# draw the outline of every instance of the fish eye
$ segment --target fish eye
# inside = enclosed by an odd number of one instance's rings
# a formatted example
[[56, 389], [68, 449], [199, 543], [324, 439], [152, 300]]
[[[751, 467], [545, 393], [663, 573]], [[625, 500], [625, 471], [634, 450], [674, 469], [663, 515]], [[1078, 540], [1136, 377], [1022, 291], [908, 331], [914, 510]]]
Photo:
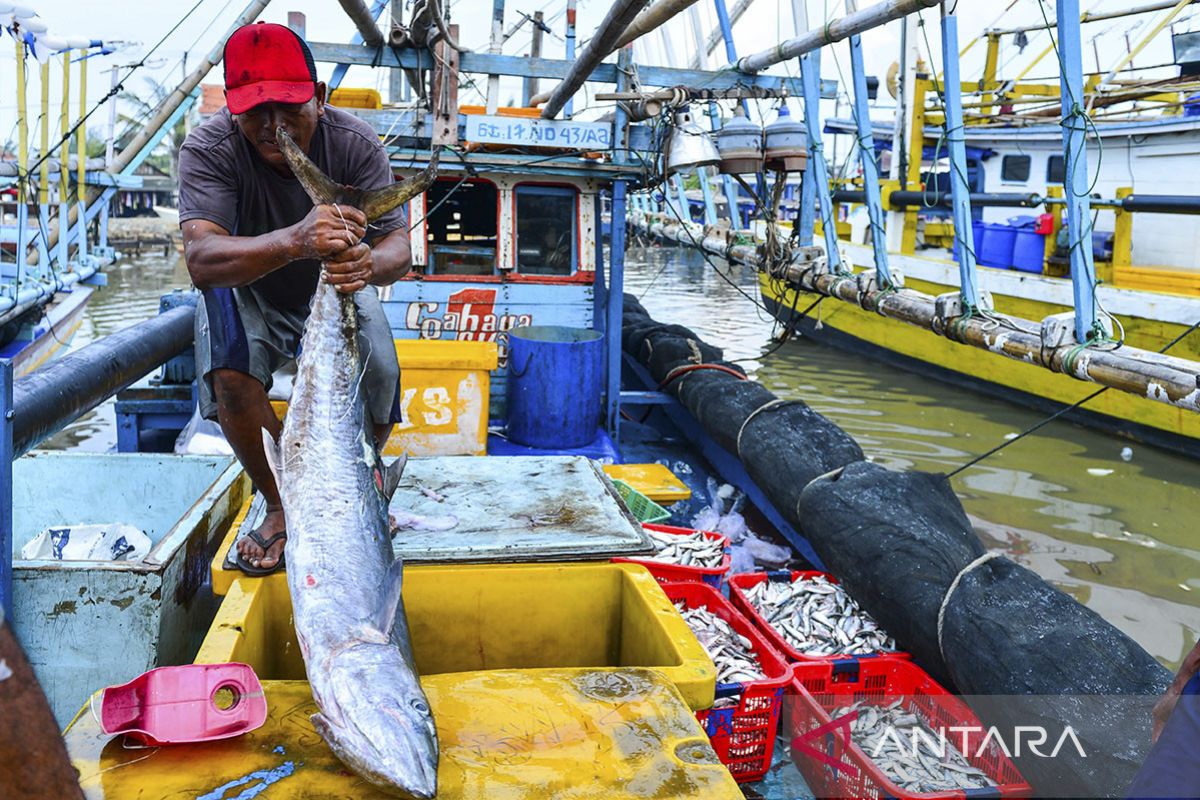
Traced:
[[418, 712], [422, 714], [429, 714], [429, 707], [424, 701], [418, 698], [414, 698], [411, 702], [412, 707]]

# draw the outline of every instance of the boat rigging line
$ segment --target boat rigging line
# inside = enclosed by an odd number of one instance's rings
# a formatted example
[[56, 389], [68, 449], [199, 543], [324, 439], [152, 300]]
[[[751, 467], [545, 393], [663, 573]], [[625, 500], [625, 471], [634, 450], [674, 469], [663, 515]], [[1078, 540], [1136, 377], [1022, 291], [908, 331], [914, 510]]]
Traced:
[[[93, 113], [124, 89], [124, 83], [135, 72], [147, 63], [150, 58], [183, 23], [203, 4], [204, 0], [196, 0], [196, 2], [140, 59], [129, 66], [129, 71], [96, 103], [56, 142], [40, 155], [39, 159], [28, 168], [23, 178], [30, 176], [60, 148], [62, 144], [70, 140]], [[86, 154], [76, 154], [80, 158], [86, 158]]]

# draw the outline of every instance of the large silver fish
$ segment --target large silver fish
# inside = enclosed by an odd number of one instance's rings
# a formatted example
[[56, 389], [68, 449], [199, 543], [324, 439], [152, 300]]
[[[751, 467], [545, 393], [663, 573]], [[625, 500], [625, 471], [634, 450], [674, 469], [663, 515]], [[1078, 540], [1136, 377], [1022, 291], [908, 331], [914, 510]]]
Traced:
[[[287, 522], [286, 562], [296, 633], [318, 712], [311, 718], [316, 729], [343, 763], [370, 782], [406, 798], [433, 798], [437, 787], [438, 742], [428, 702], [419, 684], [401, 596], [401, 561], [393, 557], [386, 507], [403, 471], [404, 458], [384, 467], [373, 446], [360, 389], [361, 362], [358, 344], [358, 316], [352, 295], [340, 293], [322, 280], [317, 287], [305, 329], [291, 402], [278, 444], [264, 431], [264, 444], [276, 478]], [[436, 173], [436, 155], [426, 171], [402, 183], [367, 192], [333, 183], [280, 128], [276, 136], [292, 170], [315, 203], [338, 203], [361, 208], [370, 222], [427, 188]]]

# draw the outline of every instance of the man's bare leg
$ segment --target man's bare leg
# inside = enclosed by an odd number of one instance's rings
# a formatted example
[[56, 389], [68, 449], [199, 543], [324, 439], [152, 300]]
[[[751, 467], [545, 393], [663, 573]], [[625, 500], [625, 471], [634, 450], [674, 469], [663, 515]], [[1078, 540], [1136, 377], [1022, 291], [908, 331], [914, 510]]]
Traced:
[[[265, 387], [254, 377], [236, 370], [218, 369], [210, 374], [218, 410], [218, 421], [235, 454], [266, 502], [267, 514], [257, 533], [264, 541], [285, 529], [285, 520], [278, 489], [263, 451], [262, 429], [267, 430], [278, 440], [281, 426], [270, 405]], [[255, 567], [270, 569], [282, 558], [285, 543], [282, 538], [266, 551], [244, 536], [238, 543], [238, 552]]]

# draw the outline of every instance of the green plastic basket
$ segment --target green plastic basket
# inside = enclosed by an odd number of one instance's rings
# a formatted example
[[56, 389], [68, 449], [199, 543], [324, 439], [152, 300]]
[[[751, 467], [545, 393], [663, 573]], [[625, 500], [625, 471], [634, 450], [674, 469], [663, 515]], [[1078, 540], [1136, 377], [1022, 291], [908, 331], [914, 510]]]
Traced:
[[622, 480], [612, 478], [612, 482], [618, 493], [630, 511], [641, 523], [658, 523], [668, 520], [671, 516], [670, 512]]

